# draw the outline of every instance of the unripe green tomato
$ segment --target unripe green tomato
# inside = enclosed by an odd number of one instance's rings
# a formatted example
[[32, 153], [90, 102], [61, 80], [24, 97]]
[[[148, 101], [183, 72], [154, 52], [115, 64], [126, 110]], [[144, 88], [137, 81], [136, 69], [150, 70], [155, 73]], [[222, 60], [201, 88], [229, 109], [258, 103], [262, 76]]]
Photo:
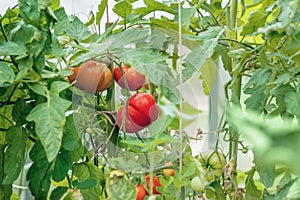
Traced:
[[203, 192], [208, 183], [205, 177], [201, 176], [195, 176], [191, 181], [191, 187], [193, 191], [201, 193], [202, 192]]

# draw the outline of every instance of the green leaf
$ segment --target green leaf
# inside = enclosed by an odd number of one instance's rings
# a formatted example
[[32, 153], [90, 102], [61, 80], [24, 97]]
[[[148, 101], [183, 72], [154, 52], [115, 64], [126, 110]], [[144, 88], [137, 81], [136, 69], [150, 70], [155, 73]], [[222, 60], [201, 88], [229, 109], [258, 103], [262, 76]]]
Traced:
[[211, 59], [207, 59], [205, 63], [203, 65], [200, 70], [201, 75], [200, 76], [203, 81], [202, 85], [203, 85], [204, 90], [205, 94], [207, 94], [208, 95], [211, 91], [214, 85], [216, 78], [217, 72], [217, 68], [215, 62]]
[[89, 163], [78, 163], [74, 165], [73, 171], [74, 175], [78, 178], [79, 182], [86, 181], [84, 180], [92, 179], [97, 180], [97, 185], [89, 189], [81, 190], [81, 194], [83, 195], [84, 199], [91, 199], [100, 200], [101, 198], [102, 190], [103, 192], [102, 187], [100, 183], [103, 183], [104, 179], [104, 177], [103, 172], [101, 168]]
[[[154, 18], [151, 18], [150, 20], [151, 24], [152, 24], [161, 28], [166, 29], [161, 32], [171, 33], [172, 36], [175, 33], [177, 33], [177, 37], [176, 35], [177, 39], [178, 37], [179, 24], [178, 23], [171, 20], [167, 18], [158, 19]], [[192, 34], [187, 28], [183, 27], [182, 28], [182, 33], [185, 34]]]
[[265, 188], [263, 195], [263, 199], [266, 200], [281, 200], [286, 198], [290, 189], [297, 180], [297, 178], [290, 180], [286, 185], [284, 185], [281, 189], [280, 187], [276, 194], [270, 194]]
[[62, 7], [54, 11], [54, 13], [58, 20], [59, 21], [55, 23], [54, 28], [54, 34], [57, 35], [58, 35], [72, 28], [72, 25], [66, 13], [64, 8]]
[[40, 11], [38, 7], [38, 2], [35, 0], [19, 0], [19, 2], [20, 14], [24, 21], [28, 24], [32, 24], [37, 27], [41, 26], [40, 25]]
[[299, 130], [300, 132], [300, 126], [296, 124], [289, 121], [284, 121], [280, 118], [268, 118], [262, 119], [262, 117], [258, 114], [250, 111], [244, 112], [239, 109], [233, 109], [227, 114], [229, 123], [233, 125], [241, 132], [247, 143], [254, 146], [253, 152], [254, 152], [255, 161], [257, 165], [272, 166], [277, 163], [281, 163], [282, 166], [287, 166], [293, 170], [296, 174], [300, 175], [300, 161], [294, 158], [300, 153], [299, 145], [300, 139]]
[[68, 191], [68, 187], [65, 187], [59, 186], [57, 187], [52, 191], [50, 196], [50, 200], [54, 200], [61, 199], [66, 192]]
[[77, 130], [73, 116], [74, 115], [71, 115], [66, 118], [66, 122], [64, 127], [64, 131], [62, 141], [62, 147], [67, 150], [71, 151], [76, 149], [80, 147], [81, 142], [79, 136], [77, 132]]
[[[257, 169], [257, 171], [263, 184], [267, 187], [272, 187], [272, 186], [274, 183], [276, 174], [275, 173], [275, 165], [262, 165], [258, 162], [256, 165]], [[256, 160], [254, 157], [254, 161], [256, 164]]]
[[273, 9], [273, 12], [277, 14], [273, 23], [271, 24], [267, 24], [263, 27], [258, 29], [258, 33], [260, 33], [270, 36], [276, 32], [280, 34], [284, 32], [289, 26], [293, 21], [294, 16], [295, 16], [299, 6], [299, 0], [291, 0], [293, 1], [287, 0], [281, 0], [279, 4], [278, 5], [278, 9], [277, 6], [274, 6], [274, 7], [279, 10], [275, 12]]
[[242, 30], [241, 35], [248, 35], [253, 33], [256, 32], [259, 27], [263, 27], [264, 26], [268, 16], [268, 13], [267, 13], [262, 10], [255, 10], [249, 14], [248, 21], [242, 26]]
[[35, 130], [45, 149], [48, 160], [50, 162], [55, 158], [60, 148], [63, 134], [63, 128], [66, 120], [65, 117], [65, 110], [72, 104], [66, 100], [59, 97], [59, 93], [69, 87], [69, 83], [56, 81], [52, 83], [50, 91], [47, 91], [47, 102], [39, 104], [35, 107], [32, 110], [26, 119], [29, 121], [33, 121], [37, 124]]
[[78, 189], [88, 189], [96, 186], [97, 182], [95, 179], [91, 178], [90, 179], [86, 179], [82, 181], [80, 181], [76, 180], [72, 182], [73, 186]]
[[268, 97], [266, 93], [265, 92], [267, 88], [267, 84], [270, 80], [272, 73], [271, 69], [267, 68], [263, 68], [261, 69], [257, 69], [253, 75], [244, 87], [244, 93], [250, 95], [252, 95], [246, 99], [244, 103], [246, 104], [246, 108], [248, 109], [252, 109], [261, 112], [264, 108], [265, 104]]
[[119, 2], [114, 6], [113, 11], [119, 16], [123, 18], [126, 18], [130, 13], [131, 15], [132, 10], [132, 6], [131, 3], [130, 3], [127, 1], [123, 1]]
[[144, 40], [148, 37], [149, 32], [146, 30], [128, 29], [126, 30], [116, 34], [110, 35], [104, 40], [100, 43], [95, 44], [89, 47], [89, 52], [85, 54], [83, 54], [77, 57], [72, 65], [75, 66], [83, 62], [91, 59], [94, 58], [100, 57], [100, 56], [105, 54], [110, 51], [112, 51], [112, 52], [117, 49], [124, 48], [127, 44], [134, 43], [139, 41]]
[[67, 175], [69, 167], [68, 169], [68, 163], [63, 157], [63, 155], [62, 157], [60, 153], [56, 158], [53, 172], [52, 179], [57, 182], [59, 182], [63, 180], [64, 180], [64, 179]]
[[172, 121], [173, 120], [171, 116], [169, 115], [161, 117], [159, 119], [155, 121], [147, 128], [149, 128], [149, 132], [151, 136], [152, 135], [158, 134], [164, 131], [169, 125]]
[[8, 65], [2, 62], [0, 62], [0, 87], [6, 87], [10, 85], [14, 82], [15, 76], [13, 69]]
[[89, 37], [90, 37], [91, 34], [88, 28], [82, 23], [78, 17], [74, 17], [73, 21], [71, 22], [71, 26], [70, 28], [66, 30], [67, 35], [72, 38], [79, 42], [81, 42]]
[[300, 89], [299, 89], [295, 92], [290, 92], [286, 94], [285, 99], [284, 99], [286, 104], [287, 110], [290, 113], [296, 116], [297, 119], [300, 124], [300, 108], [299, 104], [300, 100]]
[[3, 184], [12, 184], [18, 177], [25, 163], [25, 152], [27, 139], [26, 135], [19, 127], [13, 126], [7, 130], [6, 135], [7, 145], [5, 153], [4, 164], [4, 175]]
[[191, 21], [194, 16], [196, 12], [196, 6], [191, 7], [187, 8], [182, 8], [182, 25], [187, 28], [189, 28]]
[[33, 107], [26, 103], [26, 101], [24, 99], [18, 98], [16, 102], [13, 107], [13, 111], [12, 114], [13, 118], [17, 125], [23, 125], [27, 123], [26, 118], [27, 116], [30, 112], [32, 108]]
[[100, 4], [98, 6], [98, 10], [96, 14], [96, 24], [100, 24], [102, 18], [104, 13], [107, 6], [108, 0], [101, 0]]
[[16, 56], [25, 57], [27, 54], [27, 50], [25, 46], [23, 46], [23, 45], [8, 41], [9, 42], [0, 42], [0, 55], [3, 56]]
[[221, 27], [211, 27], [207, 30], [202, 32], [196, 36], [192, 37], [190, 37], [190, 39], [196, 41], [200, 41], [200, 44], [194, 49], [193, 49], [191, 53], [190, 52], [185, 60], [185, 62], [191, 63], [190, 64], [196, 69], [194, 70], [199, 70], [204, 63], [205, 63], [206, 59], [211, 57], [213, 53], [214, 48], [217, 46], [219, 38], [221, 37], [225, 30]]
[[47, 198], [49, 187], [50, 189], [50, 176], [48, 172], [50, 165], [47, 160], [46, 154], [44, 149], [41, 143], [40, 142], [36, 142], [30, 152], [30, 157], [33, 162], [33, 163], [30, 167], [27, 174], [27, 179], [29, 182], [29, 187], [31, 192], [36, 198], [45, 199]]
[[252, 169], [246, 173], [248, 175], [246, 179], [246, 188], [245, 186], [246, 192], [246, 200], [253, 200], [260, 199], [262, 195], [262, 191], [259, 190], [255, 184], [254, 179], [254, 175], [256, 170], [253, 166]]
[[164, 11], [172, 14], [175, 14], [175, 11], [169, 6], [164, 3], [159, 2], [154, 0], [144, 0], [144, 2], [147, 7], [152, 9], [153, 11], [156, 10]]
[[207, 188], [205, 193], [206, 197], [210, 199], [214, 199], [219, 200], [226, 199], [224, 192], [222, 188], [222, 186], [221, 186], [219, 181], [213, 181], [215, 182], [210, 183], [208, 188]]
[[136, 192], [132, 183], [124, 174], [124, 176], [120, 176], [114, 175], [108, 178], [106, 182], [106, 189], [108, 198], [106, 199], [111, 200], [131, 200], [136, 198]]

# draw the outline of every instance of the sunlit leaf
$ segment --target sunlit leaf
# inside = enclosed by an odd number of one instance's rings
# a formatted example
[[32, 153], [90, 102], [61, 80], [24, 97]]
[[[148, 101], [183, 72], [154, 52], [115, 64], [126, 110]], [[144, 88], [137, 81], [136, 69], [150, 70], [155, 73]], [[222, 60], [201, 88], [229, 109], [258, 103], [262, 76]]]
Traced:
[[42, 144], [45, 149], [47, 157], [49, 162], [53, 160], [57, 154], [61, 146], [62, 137], [63, 133], [63, 127], [66, 121], [65, 116], [65, 111], [71, 104], [70, 102], [59, 97], [59, 93], [68, 87], [69, 87], [69, 84], [64, 82], [54, 82], [51, 86], [50, 91], [47, 91], [47, 102], [39, 104], [35, 107], [33, 109], [27, 117], [26, 119], [29, 121], [34, 121], [36, 124], [36, 133], [40, 139]]

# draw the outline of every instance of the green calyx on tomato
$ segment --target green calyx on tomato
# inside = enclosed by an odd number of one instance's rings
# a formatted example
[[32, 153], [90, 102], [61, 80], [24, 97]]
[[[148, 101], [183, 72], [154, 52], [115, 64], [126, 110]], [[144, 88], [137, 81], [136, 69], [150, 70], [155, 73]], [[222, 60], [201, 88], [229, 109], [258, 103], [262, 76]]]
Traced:
[[76, 87], [84, 91], [94, 94], [96, 94], [105, 90], [111, 85], [112, 81], [112, 74], [110, 70], [106, 67], [95, 61], [91, 60], [81, 64], [79, 67], [71, 68], [70, 68], [73, 72], [74, 73], [67, 77], [70, 83], [74, 82], [76, 79], [75, 86]]
[[[117, 114], [117, 119], [116, 119], [118, 127], [122, 130], [128, 133], [134, 133], [139, 131], [143, 129], [149, 125], [158, 118], [158, 107], [152, 95], [145, 93], [136, 93], [136, 94], [132, 96], [129, 100], [127, 105], [121, 106]], [[125, 112], [124, 108], [126, 108]]]
[[[152, 189], [151, 187], [152, 193], [153, 194], [159, 194], [161, 193], [157, 191], [157, 187], [158, 187], [162, 186], [160, 182], [159, 177], [158, 177], [154, 175], [152, 178]], [[150, 190], [150, 180], [150, 176], [148, 173], [146, 176], [145, 174], [145, 179], [147, 186], [148, 190]], [[147, 191], [147, 195], [149, 194]], [[151, 195], [151, 191], [150, 192]]]
[[146, 196], [147, 192], [143, 185], [140, 184], [135, 187], [136, 193], [136, 200], [144, 200], [145, 196]]
[[223, 169], [226, 164], [226, 160], [225, 156], [222, 152], [213, 150], [215, 151], [208, 152], [210, 153], [202, 154], [200, 156], [200, 161], [204, 170], [206, 178], [208, 181], [212, 181], [214, 178], [218, 178], [222, 176], [223, 172]]
[[[136, 71], [133, 67], [128, 67], [130, 66], [123, 65], [122, 68], [122, 72], [120, 68], [121, 67], [116, 67], [114, 71], [114, 78], [117, 83], [121, 88], [126, 89], [126, 84], [124, 79], [126, 79], [127, 84], [130, 91], [135, 91], [141, 88], [144, 84], [146, 79], [144, 75]], [[122, 73], [123, 70], [123, 75]]]

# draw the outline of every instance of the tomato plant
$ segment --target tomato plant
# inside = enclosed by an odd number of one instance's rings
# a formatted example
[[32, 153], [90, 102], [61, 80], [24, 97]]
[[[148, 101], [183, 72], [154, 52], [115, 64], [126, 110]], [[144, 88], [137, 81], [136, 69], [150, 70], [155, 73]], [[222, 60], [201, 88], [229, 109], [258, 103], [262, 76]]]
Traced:
[[[122, 106], [119, 110], [117, 114], [117, 118], [116, 120], [119, 127], [127, 132], [130, 133], [136, 132], [141, 130], [152, 123], [152, 122], [156, 120], [158, 116], [158, 107], [153, 96], [147, 93], [137, 93], [130, 97], [130, 98], [127, 105]], [[125, 111], [124, 109], [125, 106]]]
[[68, 75], [68, 79], [71, 83], [76, 80], [75, 85], [75, 86], [85, 91], [95, 94], [103, 91], [107, 89], [110, 85], [112, 81], [112, 74], [110, 70], [105, 66], [103, 66], [95, 61], [88, 61], [78, 66], [80, 67], [71, 68], [71, 69], [73, 73], [69, 76]]
[[120, 68], [121, 67], [116, 67], [114, 71], [114, 78], [117, 83], [121, 88], [126, 89], [126, 84], [128, 85], [128, 89], [132, 91], [135, 91], [141, 88], [145, 83], [145, 76], [140, 73], [133, 68], [126, 65], [124, 65]]
[[[101, 1], [84, 21], [61, 5], [59, 0], [20, 0], [0, 14], [0, 199], [55, 199], [72, 198], [99, 200], [112, 199], [130, 200], [141, 197], [147, 199], [255, 199], [299, 199], [300, 191], [299, 131], [300, 67], [300, 0], [231, 0], [226, 2], [219, 0], [163, 1], [153, 0], [141, 1], [129, 0]], [[199, 94], [203, 100], [209, 98], [209, 105], [194, 105], [191, 97]], [[117, 15], [117, 20], [106, 23], [105, 29], [101, 29], [104, 19], [111, 20], [110, 11]], [[209, 141], [208, 145], [198, 145], [198, 140]], [[145, 185], [146, 192], [140, 187], [136, 188], [138, 184]], [[114, 82], [124, 90], [118, 91]], [[249, 164], [245, 167], [245, 156]], [[167, 164], [172, 159], [173, 166]]]
[[135, 187], [136, 193], [136, 200], [144, 200], [145, 197], [147, 192], [146, 191], [146, 190], [143, 185], [140, 184]]

